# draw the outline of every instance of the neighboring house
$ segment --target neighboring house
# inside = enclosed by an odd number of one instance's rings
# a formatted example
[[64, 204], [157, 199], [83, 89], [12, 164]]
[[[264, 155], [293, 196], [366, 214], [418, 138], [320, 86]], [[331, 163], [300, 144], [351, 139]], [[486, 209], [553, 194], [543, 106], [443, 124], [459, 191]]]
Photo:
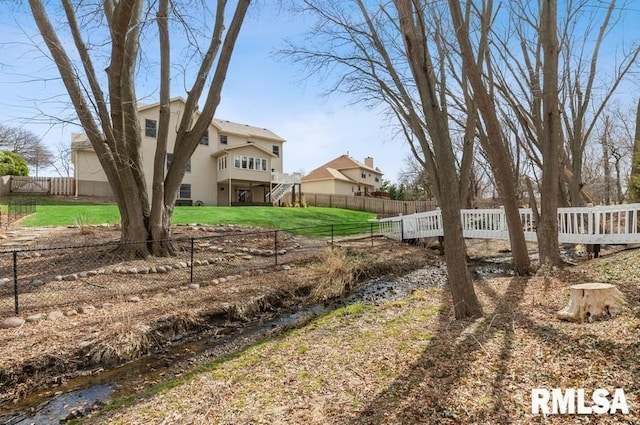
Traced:
[[[270, 202], [268, 194], [277, 184], [283, 174], [283, 145], [285, 140], [267, 129], [215, 119], [193, 154], [183, 179], [178, 198], [178, 204], [215, 205], [257, 204]], [[72, 134], [72, 158], [75, 170], [74, 175], [77, 183], [76, 194], [94, 196], [112, 196], [112, 192], [96, 155], [84, 134]], [[148, 191], [150, 196], [156, 140], [157, 124], [159, 113], [159, 103], [139, 107], [139, 116], [142, 132], [142, 156]], [[177, 128], [185, 102], [183, 98], [173, 98], [171, 102], [171, 115], [170, 128]], [[172, 132], [169, 136], [167, 151], [167, 164], [171, 162], [176, 133]]]
[[373, 192], [379, 191], [381, 186], [383, 173], [378, 169], [374, 168], [373, 157], [366, 157], [363, 164], [347, 155], [342, 155], [315, 169], [302, 178], [301, 188], [303, 193], [314, 193], [344, 195], [357, 195], [368, 196]]

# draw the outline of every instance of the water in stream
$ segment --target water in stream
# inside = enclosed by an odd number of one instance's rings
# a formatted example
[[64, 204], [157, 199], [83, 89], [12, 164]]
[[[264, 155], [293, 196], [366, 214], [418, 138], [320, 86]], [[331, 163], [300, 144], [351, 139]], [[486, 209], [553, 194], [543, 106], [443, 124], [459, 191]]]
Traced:
[[[345, 300], [328, 305], [312, 305], [294, 312], [272, 313], [250, 323], [232, 324], [214, 335], [172, 347], [162, 353], [154, 354], [98, 374], [71, 379], [55, 389], [56, 393], [52, 396], [50, 392], [34, 393], [10, 406], [0, 406], [0, 424], [11, 425], [36, 424], [40, 425], [59, 424], [71, 419], [82, 416], [103, 405], [113, 397], [134, 394], [156, 383], [179, 376], [194, 365], [236, 352], [288, 329], [304, 325], [319, 315], [342, 306], [356, 303], [377, 304], [407, 297], [417, 289], [446, 285], [446, 270], [444, 266], [424, 268], [396, 278], [394, 281], [374, 280], [360, 286]], [[507, 268], [501, 263], [485, 264], [472, 267], [475, 276], [480, 278], [505, 274]]]

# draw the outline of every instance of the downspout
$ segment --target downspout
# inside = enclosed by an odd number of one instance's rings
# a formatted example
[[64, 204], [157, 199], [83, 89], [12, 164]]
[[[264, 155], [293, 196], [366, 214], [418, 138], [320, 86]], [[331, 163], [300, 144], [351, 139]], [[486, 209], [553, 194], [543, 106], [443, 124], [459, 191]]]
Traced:
[[76, 149], [72, 151], [73, 153], [74, 161], [74, 193], [75, 191], [74, 197], [77, 198], [78, 196], [78, 176], [77, 178], [78, 172], [78, 149]]

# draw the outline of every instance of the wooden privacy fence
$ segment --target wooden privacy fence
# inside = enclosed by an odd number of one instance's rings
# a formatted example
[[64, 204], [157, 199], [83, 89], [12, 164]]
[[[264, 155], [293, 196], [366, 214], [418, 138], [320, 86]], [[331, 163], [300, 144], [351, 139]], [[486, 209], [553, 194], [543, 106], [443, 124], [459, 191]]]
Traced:
[[74, 178], [70, 177], [34, 177], [12, 176], [10, 178], [10, 193], [25, 194], [33, 194], [66, 195], [75, 195], [75, 189]]
[[[437, 206], [436, 200], [420, 201], [400, 201], [381, 198], [376, 198], [363, 196], [303, 193], [303, 200], [309, 206], [332, 207], [376, 213], [384, 216], [388, 215], [411, 214], [435, 210]], [[291, 203], [291, 195], [289, 192], [282, 200], [286, 203]]]

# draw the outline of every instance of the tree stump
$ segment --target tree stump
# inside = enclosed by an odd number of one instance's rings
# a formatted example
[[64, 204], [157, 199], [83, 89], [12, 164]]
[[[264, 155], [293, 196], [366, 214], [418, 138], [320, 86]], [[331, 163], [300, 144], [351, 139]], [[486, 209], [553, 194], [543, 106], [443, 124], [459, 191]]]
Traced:
[[623, 293], [617, 289], [614, 285], [603, 283], [584, 283], [570, 286], [570, 298], [569, 302], [565, 308], [557, 312], [557, 317], [562, 320], [577, 321], [586, 321], [591, 322], [598, 318], [603, 316], [610, 317], [619, 312], [626, 303]]

